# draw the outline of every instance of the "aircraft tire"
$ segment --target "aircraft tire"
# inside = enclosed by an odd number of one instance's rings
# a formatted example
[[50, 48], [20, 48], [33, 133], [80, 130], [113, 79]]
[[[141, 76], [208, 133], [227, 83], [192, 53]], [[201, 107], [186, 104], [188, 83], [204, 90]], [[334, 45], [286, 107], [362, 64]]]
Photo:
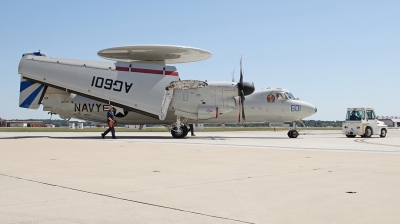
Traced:
[[186, 137], [186, 134], [187, 136], [189, 130], [188, 129], [186, 125], [182, 125], [184, 126], [181, 126], [181, 130], [182, 128], [181, 132], [178, 133], [176, 130], [177, 129], [172, 129], [171, 131], [171, 135], [175, 138], [182, 138]]
[[381, 138], [385, 138], [387, 133], [387, 130], [383, 128], [382, 130], [381, 128], [381, 132], [380, 136]]
[[299, 134], [298, 133], [296, 130], [290, 130], [288, 133], [288, 137], [291, 138], [297, 138]]
[[186, 137], [189, 131], [189, 128], [185, 125], [182, 126], [184, 132], [184, 136], [182, 137]]

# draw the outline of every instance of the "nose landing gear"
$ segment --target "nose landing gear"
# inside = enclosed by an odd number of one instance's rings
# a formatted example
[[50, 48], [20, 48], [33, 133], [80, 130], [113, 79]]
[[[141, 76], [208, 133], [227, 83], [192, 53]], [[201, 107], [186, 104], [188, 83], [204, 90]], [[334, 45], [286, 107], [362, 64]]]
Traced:
[[289, 138], [297, 138], [299, 135], [298, 131], [295, 129], [297, 128], [296, 121], [293, 121], [293, 129], [288, 132], [287, 134]]
[[296, 130], [290, 130], [287, 134], [289, 138], [297, 138], [299, 135], [298, 131]]

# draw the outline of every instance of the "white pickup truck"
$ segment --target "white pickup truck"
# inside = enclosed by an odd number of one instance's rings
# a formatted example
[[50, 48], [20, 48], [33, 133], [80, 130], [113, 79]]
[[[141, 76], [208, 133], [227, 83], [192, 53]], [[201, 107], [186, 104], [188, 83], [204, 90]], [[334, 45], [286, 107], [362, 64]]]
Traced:
[[378, 120], [377, 121], [374, 109], [370, 108], [347, 108], [346, 120], [342, 123], [342, 130], [345, 135], [350, 138], [353, 138], [358, 135], [362, 137], [368, 138], [374, 135], [378, 135], [383, 138], [386, 137], [388, 126], [384, 124], [385, 123]]

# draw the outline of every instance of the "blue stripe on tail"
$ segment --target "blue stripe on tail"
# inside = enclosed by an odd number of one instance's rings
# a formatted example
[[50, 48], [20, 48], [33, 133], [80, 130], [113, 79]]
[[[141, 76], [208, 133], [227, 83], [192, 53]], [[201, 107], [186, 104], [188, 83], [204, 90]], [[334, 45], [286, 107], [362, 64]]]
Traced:
[[[43, 89], [44, 85], [41, 85], [25, 99], [20, 106], [21, 107], [25, 108], [29, 108], [32, 103], [34, 100], [38, 95], [42, 89]], [[21, 81], [21, 85], [22, 87], [22, 83]]]
[[27, 81], [21, 81], [20, 86], [20, 92], [24, 91], [26, 89], [36, 83], [30, 81], [26, 80]]

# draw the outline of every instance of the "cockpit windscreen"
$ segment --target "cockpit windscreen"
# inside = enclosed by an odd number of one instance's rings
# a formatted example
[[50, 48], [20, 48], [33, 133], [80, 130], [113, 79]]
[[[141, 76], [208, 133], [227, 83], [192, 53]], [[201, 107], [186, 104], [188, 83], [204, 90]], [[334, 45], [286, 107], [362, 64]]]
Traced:
[[295, 99], [295, 97], [289, 92], [276, 92], [276, 96], [277, 100], [282, 100]]

